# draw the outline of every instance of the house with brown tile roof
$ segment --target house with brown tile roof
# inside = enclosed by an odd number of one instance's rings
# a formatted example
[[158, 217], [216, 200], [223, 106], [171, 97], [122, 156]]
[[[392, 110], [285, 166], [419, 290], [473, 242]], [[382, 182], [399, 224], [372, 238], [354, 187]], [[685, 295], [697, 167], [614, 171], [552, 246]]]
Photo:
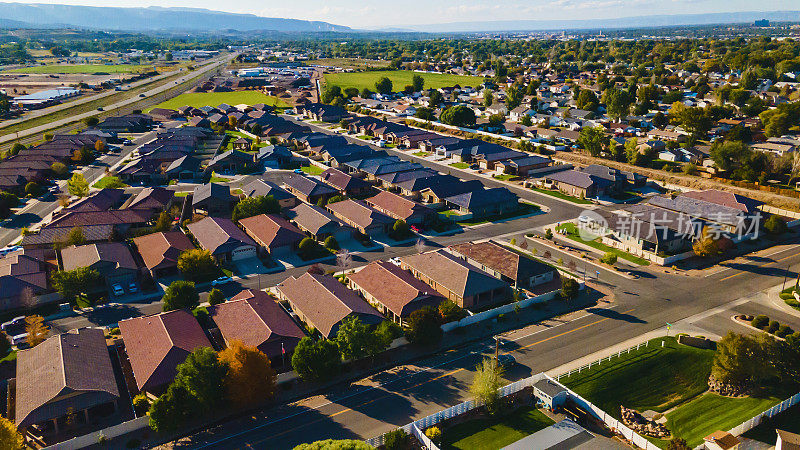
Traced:
[[203, 249], [209, 250], [218, 261], [229, 261], [243, 259], [257, 256], [256, 243], [229, 219], [214, 217], [207, 217], [199, 221], [186, 225], [194, 238]]
[[396, 194], [388, 191], [380, 191], [378, 194], [365, 200], [368, 205], [380, 212], [396, 220], [403, 220], [410, 225], [421, 225], [434, 218], [437, 213], [428, 207]]
[[61, 250], [61, 257], [63, 270], [68, 271], [83, 267], [89, 267], [98, 271], [105, 281], [108, 287], [118, 284], [122, 286], [126, 286], [136, 281], [139, 273], [139, 269], [126, 243], [117, 242], [100, 242], [98, 243], [67, 247]]
[[473, 308], [496, 303], [505, 300], [509, 294], [509, 288], [508, 284], [492, 276], [478, 267], [455, 256], [442, 249], [419, 254], [406, 256], [401, 258], [401, 268], [411, 271], [414, 276], [432, 287], [445, 297], [453, 301], [463, 308]]
[[144, 187], [139, 193], [128, 200], [125, 205], [126, 208], [141, 209], [149, 210], [156, 214], [169, 209], [174, 199], [175, 191], [160, 187]]
[[194, 249], [195, 247], [187, 236], [182, 232], [177, 231], [173, 232], [162, 232], [154, 233], [134, 238], [133, 242], [143, 260], [145, 266], [148, 270], [153, 278], [159, 278], [163, 276], [176, 273], [177, 269], [177, 262], [180, 255], [183, 251]]
[[291, 357], [296, 344], [306, 335], [275, 299], [263, 291], [259, 290], [248, 289], [242, 291], [227, 302], [213, 306], [208, 308], [209, 313], [227, 343], [236, 340], [257, 348], [277, 363], [281, 363], [281, 357]]
[[374, 307], [388, 318], [401, 325], [406, 325], [405, 321], [412, 312], [427, 306], [438, 306], [444, 299], [435, 289], [416, 278], [408, 271], [402, 269], [396, 265], [386, 261], [374, 261], [355, 273], [347, 275], [348, 284], [350, 288], [357, 291]]
[[361, 233], [368, 236], [374, 236], [386, 233], [395, 220], [388, 216], [370, 207], [362, 201], [348, 199], [346, 200], [333, 203], [327, 205], [327, 209], [338, 219], [350, 226], [356, 229]]
[[343, 320], [351, 316], [357, 317], [364, 323], [371, 325], [377, 324], [384, 320], [381, 315], [353, 291], [348, 289], [332, 276], [318, 274], [306, 273], [297, 278], [291, 276], [275, 287], [280, 299], [289, 303], [293, 311], [303, 322], [319, 331], [326, 338], [332, 338], [336, 336], [339, 327]]
[[528, 257], [491, 241], [485, 241], [477, 243], [469, 242], [451, 246], [447, 249], [453, 254], [480, 268], [495, 277], [510, 284], [519, 289], [530, 289], [536, 286], [548, 283], [558, 278], [558, 273], [553, 267]]
[[82, 414], [91, 422], [93, 412], [102, 407], [114, 411], [120, 395], [103, 330], [91, 328], [82, 328], [51, 337], [33, 348], [18, 351], [14, 399], [15, 423], [21, 429], [36, 425], [53, 426], [52, 430], [58, 433], [60, 426], [64, 424], [64, 417], [70, 414]]
[[329, 168], [320, 174], [320, 178], [327, 184], [338, 190], [341, 195], [357, 196], [369, 191], [372, 186], [361, 178], [354, 177], [339, 170], [334, 168]]
[[32, 306], [23, 304], [28, 299], [27, 295], [37, 296], [49, 290], [48, 281], [49, 272], [54, 268], [46, 259], [42, 250], [23, 249], [8, 254], [0, 258], [0, 311], [10, 310]]
[[245, 232], [259, 245], [259, 249], [275, 257], [289, 255], [299, 244], [306, 236], [301, 230], [287, 220], [280, 216], [275, 214], [262, 214], [255, 216], [243, 219], [239, 221]]
[[329, 236], [333, 236], [339, 243], [351, 237], [355, 230], [349, 226], [345, 226], [334, 216], [329, 212], [322, 208], [304, 203], [302, 203], [294, 208], [286, 212], [288, 218], [302, 230], [315, 239], [319, 241], [323, 240]]
[[190, 312], [182, 310], [175, 311], [123, 320], [118, 323], [137, 386], [142, 391], [160, 393], [172, 382], [176, 374], [176, 366], [183, 362], [190, 353], [199, 348], [212, 346], [201, 326]]

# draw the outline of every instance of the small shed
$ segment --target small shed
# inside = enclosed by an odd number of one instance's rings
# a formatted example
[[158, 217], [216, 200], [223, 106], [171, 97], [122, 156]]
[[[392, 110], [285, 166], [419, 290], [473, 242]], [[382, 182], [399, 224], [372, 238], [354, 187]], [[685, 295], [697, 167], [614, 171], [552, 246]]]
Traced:
[[533, 384], [534, 394], [547, 408], [552, 410], [562, 405], [567, 400], [567, 390], [559, 384], [549, 379], [545, 378]]
[[241, 137], [233, 142], [232, 146], [234, 150], [250, 151], [252, 146], [252, 142], [249, 138]]

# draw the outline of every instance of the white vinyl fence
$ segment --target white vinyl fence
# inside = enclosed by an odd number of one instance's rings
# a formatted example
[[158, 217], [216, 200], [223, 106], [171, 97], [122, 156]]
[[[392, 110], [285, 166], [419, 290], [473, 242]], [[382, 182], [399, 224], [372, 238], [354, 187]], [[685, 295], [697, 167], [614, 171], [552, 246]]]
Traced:
[[604, 362], [610, 362], [615, 357], [619, 357], [624, 354], [626, 355], [633, 351], [637, 351], [641, 348], [648, 348], [649, 344], [649, 340], [627, 348], [611, 354], [607, 357], [604, 357], [591, 362], [576, 369], [572, 369], [565, 373], [558, 374], [555, 378], [556, 382], [563, 377], [568, 377], [575, 373], [580, 373], [584, 370], [587, 370], [596, 365], [599, 365]]
[[53, 445], [45, 448], [44, 450], [70, 450], [83, 448], [98, 444], [103, 439], [111, 439], [149, 426], [149, 416], [146, 415], [141, 417], [112, 426], [105, 429], [80, 436]]
[[769, 419], [795, 405], [800, 403], [800, 392], [746, 421], [729, 431], [732, 435], [740, 435], [748, 431], [762, 423], [765, 418]]
[[[515, 308], [515, 303], [510, 303], [466, 317], [460, 320], [443, 324], [441, 327], [444, 332], [448, 332], [452, 330], [496, 317], [502, 314], [512, 313]], [[526, 308], [535, 304], [548, 302], [555, 297], [559, 290], [555, 290], [544, 294], [527, 298], [518, 302], [519, 309]]]

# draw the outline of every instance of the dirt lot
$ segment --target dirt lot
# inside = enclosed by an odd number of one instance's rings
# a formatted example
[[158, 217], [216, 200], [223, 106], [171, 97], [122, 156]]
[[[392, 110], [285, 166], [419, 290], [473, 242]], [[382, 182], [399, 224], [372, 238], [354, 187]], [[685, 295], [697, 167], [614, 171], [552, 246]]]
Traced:
[[0, 74], [0, 89], [4, 89], [10, 96], [29, 94], [44, 90], [62, 87], [68, 87], [76, 85], [82, 82], [91, 85], [99, 84], [112, 79], [119, 78], [120, 74], [101, 75], [81, 74]]

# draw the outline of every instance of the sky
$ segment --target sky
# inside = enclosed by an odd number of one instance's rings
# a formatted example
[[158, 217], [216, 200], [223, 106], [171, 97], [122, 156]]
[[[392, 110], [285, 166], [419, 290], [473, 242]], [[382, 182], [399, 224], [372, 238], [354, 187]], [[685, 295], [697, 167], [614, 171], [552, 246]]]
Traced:
[[757, 2], [750, 0], [401, 0], [239, 0], [232, 2], [223, 2], [207, 0], [31, 0], [17, 3], [70, 4], [92, 6], [144, 7], [148, 6], [205, 8], [230, 12], [255, 14], [259, 16], [316, 20], [358, 28], [374, 28], [388, 27], [401, 28], [405, 26], [440, 23], [500, 20], [540, 20], [595, 19], [667, 14], [692, 14], [722, 12], [800, 10], [800, 0], [761, 0]]

